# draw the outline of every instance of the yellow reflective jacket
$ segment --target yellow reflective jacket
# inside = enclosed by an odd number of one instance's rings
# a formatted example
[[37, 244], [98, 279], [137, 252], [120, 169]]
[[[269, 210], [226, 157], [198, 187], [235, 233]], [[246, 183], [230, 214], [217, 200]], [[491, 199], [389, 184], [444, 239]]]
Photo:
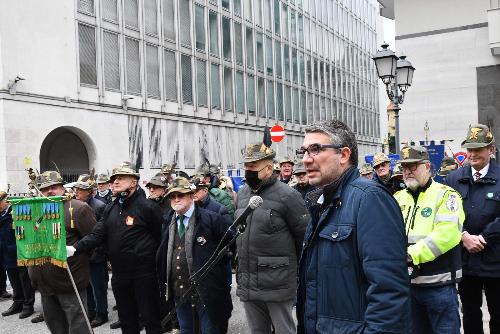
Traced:
[[427, 285], [441, 285], [456, 282], [461, 276], [461, 267], [460, 246], [462, 226], [465, 218], [461, 196], [452, 188], [432, 180], [425, 189], [418, 194], [418, 198], [414, 197], [408, 189], [401, 190], [394, 195], [401, 209], [405, 221], [405, 225], [408, 238], [408, 254], [412, 257], [413, 264], [417, 266], [417, 276], [412, 279], [412, 284]]

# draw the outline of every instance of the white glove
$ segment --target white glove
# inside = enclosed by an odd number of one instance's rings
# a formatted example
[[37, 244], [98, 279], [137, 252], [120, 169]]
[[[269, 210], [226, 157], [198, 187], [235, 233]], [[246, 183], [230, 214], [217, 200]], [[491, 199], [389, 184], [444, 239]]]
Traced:
[[67, 258], [71, 257], [75, 254], [76, 250], [75, 247], [71, 246], [66, 246]]

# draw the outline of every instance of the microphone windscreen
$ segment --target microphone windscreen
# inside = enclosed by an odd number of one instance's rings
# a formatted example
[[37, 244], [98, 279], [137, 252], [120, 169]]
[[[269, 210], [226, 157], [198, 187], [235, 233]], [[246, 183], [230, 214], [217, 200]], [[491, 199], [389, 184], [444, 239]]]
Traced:
[[263, 199], [259, 196], [254, 196], [250, 198], [249, 202], [249, 206], [251, 209], [255, 209], [263, 204]]

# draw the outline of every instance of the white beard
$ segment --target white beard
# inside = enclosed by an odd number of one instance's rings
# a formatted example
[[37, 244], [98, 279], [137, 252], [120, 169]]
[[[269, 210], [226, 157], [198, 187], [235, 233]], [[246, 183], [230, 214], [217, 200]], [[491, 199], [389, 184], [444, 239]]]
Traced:
[[172, 209], [176, 212], [177, 212], [182, 209], [182, 205], [178, 204], [174, 204], [173, 206], [172, 204]]
[[413, 179], [412, 180], [408, 180], [404, 182], [409, 189], [413, 191], [417, 190], [419, 187], [420, 186], [417, 180]]

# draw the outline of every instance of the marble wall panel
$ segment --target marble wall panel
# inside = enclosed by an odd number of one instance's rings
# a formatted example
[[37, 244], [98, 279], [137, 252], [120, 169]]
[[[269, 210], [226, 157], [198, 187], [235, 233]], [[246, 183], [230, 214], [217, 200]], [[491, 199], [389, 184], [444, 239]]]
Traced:
[[171, 121], [167, 120], [165, 126], [166, 131], [163, 137], [166, 143], [164, 147], [165, 147], [165, 151], [163, 155], [163, 163], [177, 163], [179, 166], [179, 150], [180, 152], [179, 143], [179, 130], [178, 132], [179, 123], [176, 121]]
[[161, 167], [162, 163], [162, 137], [163, 139], [162, 122], [164, 120], [157, 118], [148, 118], [149, 142], [149, 151], [150, 167], [155, 168]]
[[137, 168], [142, 167], [143, 161], [143, 143], [142, 122], [142, 118], [138, 116], [128, 116], [128, 123], [129, 145], [129, 158], [131, 162], [135, 164]]

